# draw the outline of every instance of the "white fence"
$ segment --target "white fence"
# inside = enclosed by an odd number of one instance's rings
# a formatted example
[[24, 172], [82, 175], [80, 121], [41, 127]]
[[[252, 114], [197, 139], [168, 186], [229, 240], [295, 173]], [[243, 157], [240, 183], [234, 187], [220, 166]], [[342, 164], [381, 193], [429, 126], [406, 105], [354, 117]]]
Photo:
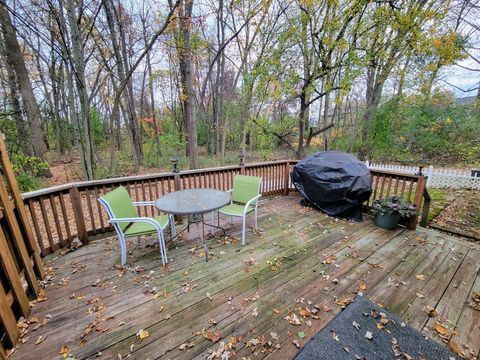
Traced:
[[[471, 176], [471, 170], [458, 170], [439, 168], [435, 168], [431, 165], [430, 167], [422, 169], [422, 173], [427, 177], [427, 187], [434, 188], [468, 189], [480, 190], [480, 176], [477, 172], [477, 176]], [[372, 163], [366, 160], [366, 164], [369, 169], [380, 170], [388, 170], [400, 172], [404, 172], [410, 174], [417, 174], [419, 171], [419, 167]]]

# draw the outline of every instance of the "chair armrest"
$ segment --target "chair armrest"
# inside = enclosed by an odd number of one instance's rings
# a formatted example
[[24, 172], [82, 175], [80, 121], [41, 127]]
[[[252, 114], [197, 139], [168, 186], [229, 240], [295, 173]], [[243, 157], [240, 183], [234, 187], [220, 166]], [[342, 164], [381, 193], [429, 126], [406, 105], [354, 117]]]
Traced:
[[258, 200], [261, 196], [261, 194], [258, 195], [251, 199], [245, 204], [244, 211], [244, 215], [245, 215], [247, 211], [249, 206], [250, 206], [253, 201]]
[[146, 217], [138, 217], [134, 218], [119, 218], [109, 219], [108, 222], [111, 223], [121, 223], [130, 222], [128, 223], [137, 222], [143, 222], [148, 223], [152, 225], [158, 229], [162, 230], [161, 224], [157, 221], [155, 219]]
[[155, 205], [155, 201], [139, 201], [137, 202], [133, 202], [131, 203], [135, 206], [143, 206], [148, 205], [153, 206]]

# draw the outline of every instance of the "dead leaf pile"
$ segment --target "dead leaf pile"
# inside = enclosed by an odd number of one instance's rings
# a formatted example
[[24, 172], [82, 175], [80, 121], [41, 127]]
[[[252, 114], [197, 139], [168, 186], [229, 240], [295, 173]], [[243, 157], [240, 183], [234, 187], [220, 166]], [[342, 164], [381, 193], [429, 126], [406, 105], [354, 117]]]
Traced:
[[255, 353], [259, 352], [264, 353], [270, 349], [271, 347], [272, 349], [273, 344], [271, 341], [267, 341], [267, 339], [262, 335], [251, 339], [246, 342], [246, 347], [250, 349], [253, 352], [251, 353]]
[[245, 266], [245, 272], [247, 272], [247, 273], [251, 271], [251, 267], [255, 265], [256, 263], [255, 259], [254, 258], [251, 258], [243, 260], [243, 262]]
[[184, 351], [185, 351], [194, 347], [194, 343], [190, 341], [188, 341], [184, 343], [179, 346], [179, 350]]
[[298, 326], [302, 324], [298, 317], [295, 313], [291, 313], [284, 317], [285, 321], [286, 319], [290, 324]]
[[346, 306], [354, 301], [354, 299], [350, 297], [346, 298], [341, 300], [336, 297], [334, 297], [334, 300], [335, 304], [339, 306], [343, 309], [345, 309]]
[[395, 358], [399, 358], [409, 360], [413, 360], [414, 358], [407, 353], [401, 351], [399, 346], [398, 341], [396, 338], [392, 338], [391, 341], [391, 347]]
[[329, 256], [325, 259], [320, 262], [323, 264], [331, 264], [335, 263], [336, 259], [336, 256], [334, 255], [330, 255], [332, 256]]
[[219, 359], [224, 360], [229, 360], [231, 356], [232, 357], [236, 357], [236, 353], [235, 348], [239, 340], [236, 336], [232, 336], [228, 342], [226, 343], [223, 341], [219, 343], [219, 345], [218, 349], [214, 351], [212, 349], [210, 354], [207, 358], [207, 360]]
[[[27, 334], [47, 325], [51, 319], [51, 315], [46, 315], [44, 319], [41, 322], [38, 317], [34, 316], [30, 317], [28, 321], [22, 317], [17, 321], [17, 326], [20, 332], [20, 342], [25, 343], [29, 340], [29, 336]], [[44, 338], [42, 341], [43, 342]]]
[[275, 272], [279, 270], [283, 264], [283, 262], [279, 259], [275, 257], [272, 261], [267, 261], [267, 265], [270, 266], [270, 270], [273, 272]]
[[475, 310], [480, 311], [480, 292], [473, 292], [470, 299], [468, 301], [468, 305], [474, 309]]
[[221, 334], [219, 330], [218, 330], [214, 332], [210, 330], [206, 330], [205, 328], [199, 333], [196, 334], [201, 334], [204, 338], [213, 342], [217, 342], [220, 340], [221, 336]]

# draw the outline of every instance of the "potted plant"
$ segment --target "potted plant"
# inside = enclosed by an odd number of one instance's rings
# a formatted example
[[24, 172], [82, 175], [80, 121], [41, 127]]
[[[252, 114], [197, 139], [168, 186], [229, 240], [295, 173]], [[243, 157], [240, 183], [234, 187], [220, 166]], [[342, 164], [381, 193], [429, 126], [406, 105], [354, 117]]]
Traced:
[[396, 228], [401, 217], [409, 218], [418, 214], [415, 205], [394, 195], [392, 197], [383, 199], [374, 200], [372, 207], [372, 211], [375, 215], [374, 220], [376, 225], [384, 229], [392, 230]]

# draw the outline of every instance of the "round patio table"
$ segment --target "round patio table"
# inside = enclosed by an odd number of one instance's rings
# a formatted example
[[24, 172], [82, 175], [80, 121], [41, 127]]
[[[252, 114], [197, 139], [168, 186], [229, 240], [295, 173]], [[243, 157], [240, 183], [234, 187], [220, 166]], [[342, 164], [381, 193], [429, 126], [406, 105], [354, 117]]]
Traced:
[[[220, 229], [221, 229], [225, 235], [225, 231], [222, 227], [211, 224], [206, 224], [204, 220], [204, 214], [217, 210], [231, 203], [231, 199], [230, 194], [220, 190], [203, 188], [201, 189], [195, 189], [181, 190], [166, 194], [157, 200], [155, 204], [158, 209], [164, 213], [176, 215], [200, 215], [202, 226], [202, 243], [205, 249], [206, 261], [208, 261], [208, 250], [204, 244], [205, 233], [204, 228], [205, 225]], [[173, 235], [172, 240], [190, 227], [190, 217], [187, 217], [187, 227], [177, 234]]]

